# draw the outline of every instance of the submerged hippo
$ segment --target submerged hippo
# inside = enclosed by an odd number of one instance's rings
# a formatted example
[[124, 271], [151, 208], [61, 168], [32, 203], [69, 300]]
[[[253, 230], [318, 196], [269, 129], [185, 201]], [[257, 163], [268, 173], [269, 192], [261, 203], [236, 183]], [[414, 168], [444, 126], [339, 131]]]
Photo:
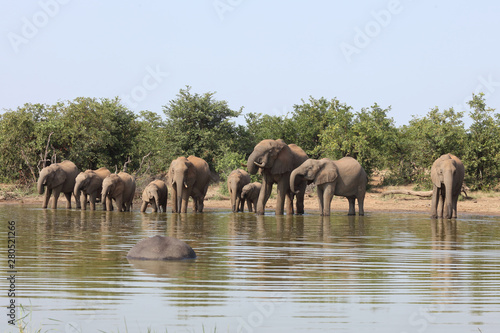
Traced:
[[132, 248], [128, 253], [126, 258], [132, 259], [155, 260], [175, 260], [196, 258], [196, 254], [192, 248], [184, 242], [172, 237], [161, 236], [157, 235], [152, 237], [143, 239], [136, 244]]

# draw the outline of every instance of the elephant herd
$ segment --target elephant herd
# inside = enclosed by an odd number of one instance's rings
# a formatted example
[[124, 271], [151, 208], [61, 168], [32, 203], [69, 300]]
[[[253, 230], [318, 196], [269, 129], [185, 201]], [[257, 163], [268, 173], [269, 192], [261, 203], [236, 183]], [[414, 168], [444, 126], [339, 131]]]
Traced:
[[[243, 212], [245, 201], [249, 211], [260, 215], [264, 214], [266, 204], [271, 194], [273, 184], [277, 183], [276, 215], [291, 214], [303, 214], [305, 190], [308, 183], [316, 184], [321, 215], [330, 216], [331, 202], [334, 195], [347, 198], [349, 205], [349, 215], [355, 215], [355, 203], [357, 199], [359, 215], [364, 215], [364, 201], [368, 179], [366, 173], [360, 164], [353, 157], [345, 157], [336, 161], [325, 158], [318, 160], [309, 158], [301, 148], [294, 144], [288, 144], [280, 140], [263, 140], [255, 146], [246, 163], [248, 172], [242, 169], [233, 170], [228, 177], [227, 184], [233, 212]], [[113, 200], [119, 211], [130, 211], [136, 188], [135, 177], [125, 172], [113, 174], [106, 168], [79, 172], [75, 164], [69, 161], [64, 161], [44, 168], [40, 173], [38, 181], [38, 193], [45, 194], [42, 208], [47, 208], [51, 195], [53, 195], [52, 208], [57, 208], [57, 199], [62, 192], [67, 200], [66, 208], [71, 208], [71, 195], [75, 196], [77, 208], [85, 209], [89, 201], [91, 210], [95, 210], [97, 202], [100, 198], [104, 210], [113, 210]], [[159, 210], [166, 211], [168, 193], [167, 184], [171, 186], [172, 213], [186, 213], [189, 198], [193, 198], [193, 212], [203, 212], [205, 196], [212, 177], [207, 162], [195, 156], [177, 158], [172, 161], [167, 176], [167, 183], [161, 180], [155, 180], [148, 184], [142, 194], [141, 212], [145, 212], [150, 203], [155, 213]], [[433, 188], [431, 211], [431, 217], [457, 218], [457, 202], [461, 189], [464, 176], [464, 165], [455, 155], [444, 154], [434, 162], [431, 169]], [[251, 182], [250, 175], [259, 173], [263, 183]], [[292, 202], [296, 199], [295, 208]]]

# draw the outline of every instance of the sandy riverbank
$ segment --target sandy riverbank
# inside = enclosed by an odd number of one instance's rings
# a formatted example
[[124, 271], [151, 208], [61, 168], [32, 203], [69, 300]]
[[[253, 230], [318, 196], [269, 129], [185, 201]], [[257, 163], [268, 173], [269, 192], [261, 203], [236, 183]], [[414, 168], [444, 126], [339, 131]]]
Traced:
[[[365, 201], [365, 213], [380, 211], [395, 212], [430, 212], [431, 199], [414, 196], [397, 194], [384, 196], [382, 193], [389, 190], [402, 189], [411, 190], [411, 186], [399, 187], [377, 187], [373, 188], [366, 194]], [[461, 198], [458, 204], [458, 212], [461, 213], [485, 215], [495, 215], [500, 216], [500, 192], [469, 192], [467, 198]], [[42, 196], [32, 195], [23, 196], [14, 192], [7, 186], [0, 187], [0, 204], [37, 204], [42, 202]], [[230, 209], [230, 199], [220, 194], [218, 190], [218, 185], [214, 185], [210, 187], [205, 200], [205, 208]], [[317, 199], [316, 191], [306, 193], [305, 203], [305, 211], [319, 212], [319, 207]], [[346, 199], [341, 197], [334, 197], [332, 204], [332, 211], [348, 211], [348, 203]], [[275, 207], [276, 199], [270, 198], [266, 206], [266, 210], [273, 211]], [[65, 199], [61, 196], [59, 200], [59, 207], [65, 207]], [[138, 198], [134, 205], [136, 210], [141, 205]], [[139, 198], [140, 194], [136, 196]], [[170, 201], [168, 204], [170, 208]]]

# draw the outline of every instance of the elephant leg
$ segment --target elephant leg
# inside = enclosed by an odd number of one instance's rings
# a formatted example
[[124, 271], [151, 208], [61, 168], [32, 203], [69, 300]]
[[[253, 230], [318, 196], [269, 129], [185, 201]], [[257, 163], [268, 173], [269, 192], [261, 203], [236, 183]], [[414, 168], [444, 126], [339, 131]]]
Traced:
[[[90, 209], [91, 211], [95, 211], [96, 209], [96, 203], [97, 199], [96, 197], [96, 193], [91, 193], [89, 196], [90, 205]], [[84, 207], [86, 206], [86, 199], [83, 204], [82, 208], [85, 209]]]
[[50, 200], [50, 198], [52, 194], [52, 190], [47, 188], [44, 195], [44, 199], [43, 201], [42, 208], [47, 208]]
[[113, 211], [112, 197], [108, 196], [105, 198], [107, 211]]
[[332, 186], [327, 186], [324, 191], [323, 200], [323, 205], [322, 215], [325, 216], [330, 216], [331, 212], [331, 204], [334, 194], [335, 188]]
[[247, 207], [249, 212], [252, 212], [252, 203], [250, 199], [248, 199], [246, 200], [247, 204]]
[[153, 211], [153, 212], [157, 213], [155, 212], [158, 212], [158, 205], [157, 205], [155, 200], [154, 199], [151, 203]]
[[356, 198], [354, 197], [348, 197], [349, 206], [349, 210], [348, 215], [351, 216], [355, 215], [355, 202]]
[[452, 218], [457, 218], [457, 205], [459, 194], [455, 196], [453, 196], [452, 206], [453, 204], [453, 211]]
[[87, 206], [87, 196], [82, 190], [80, 197], [81, 208], [82, 210], [86, 210]]
[[431, 202], [431, 218], [436, 218], [438, 217], [437, 210], [439, 208], [437, 208], [440, 195], [440, 191], [438, 187], [434, 186], [433, 185], [433, 190]]
[[267, 176], [264, 176], [262, 181], [263, 181], [259, 197], [257, 202], [257, 206], [256, 211], [257, 215], [264, 215], [265, 211], [265, 205], [267, 201], [268, 200], [272, 190], [272, 182], [267, 180]]
[[242, 193], [237, 193], [236, 196], [236, 207], [238, 207], [238, 212], [242, 212], [245, 208], [245, 201], [241, 200], [240, 196], [241, 194]]
[[359, 216], [364, 216], [364, 196], [366, 195], [362, 194], [364, 195], [360, 195], [357, 197], [358, 205], [358, 212]]
[[277, 215], [284, 215], [285, 201], [288, 196], [289, 200], [287, 204], [287, 214], [292, 216], [293, 212], [293, 198], [290, 198], [291, 194], [292, 193], [286, 193], [289, 192], [284, 180], [285, 177], [283, 175], [277, 185], [277, 197], [275, 213]]
[[320, 211], [323, 216], [324, 210], [324, 190], [322, 186], [317, 186], [317, 194], [319, 206]]
[[120, 196], [115, 198], [115, 202], [117, 207], [117, 211], [120, 212], [124, 211], [123, 210], [123, 202], [121, 197]]
[[64, 193], [64, 197], [65, 196], [67, 202], [66, 203], [66, 209], [71, 209], [71, 201], [72, 193]]
[[57, 209], [57, 205], [60, 194], [60, 190], [56, 189], [54, 189], [53, 192], [53, 199], [52, 206], [51, 204], [52, 209]]

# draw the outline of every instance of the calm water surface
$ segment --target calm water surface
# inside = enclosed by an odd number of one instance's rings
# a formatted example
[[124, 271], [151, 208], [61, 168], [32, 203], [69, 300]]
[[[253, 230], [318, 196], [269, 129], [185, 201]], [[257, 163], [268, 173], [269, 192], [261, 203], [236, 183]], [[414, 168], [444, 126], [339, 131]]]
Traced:
[[[63, 332], [146, 332], [150, 329], [157, 332], [325, 332], [500, 332], [500, 217], [461, 216], [457, 222], [432, 220], [425, 214], [368, 213], [366, 217], [349, 217], [339, 212], [326, 219], [316, 215], [275, 217], [273, 212], [265, 216], [216, 210], [198, 214], [150, 214], [64, 210], [44, 210], [34, 206], [0, 206], [0, 224], [4, 241], [0, 242], [1, 276], [7, 277], [7, 221], [16, 220], [17, 248], [16, 302], [24, 307], [23, 313], [29, 313], [28, 327], [32, 330]], [[141, 239], [158, 234], [176, 237], [189, 243], [197, 253], [198, 259], [172, 262], [130, 261], [126, 258], [127, 251]], [[1, 332], [19, 331], [7, 324], [5, 309], [0, 324]], [[3, 278], [2, 304], [6, 306], [8, 283]]]

